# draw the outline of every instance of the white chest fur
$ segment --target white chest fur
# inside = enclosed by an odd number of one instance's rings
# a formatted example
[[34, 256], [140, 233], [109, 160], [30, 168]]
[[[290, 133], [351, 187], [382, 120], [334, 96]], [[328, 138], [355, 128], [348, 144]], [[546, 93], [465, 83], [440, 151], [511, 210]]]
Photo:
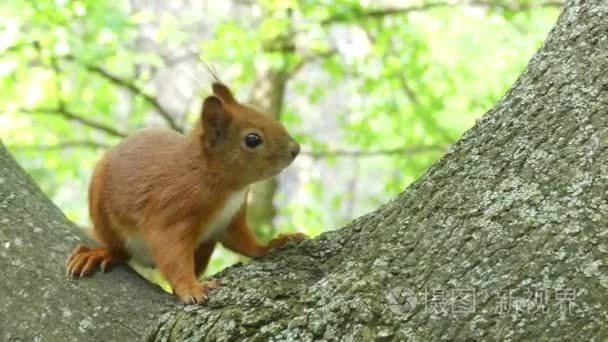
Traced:
[[222, 208], [218, 211], [206, 223], [198, 242], [206, 241], [211, 237], [215, 236], [226, 228], [231, 222], [235, 215], [244, 203], [246, 199], [247, 189], [243, 189], [243, 190], [230, 194], [226, 199]]

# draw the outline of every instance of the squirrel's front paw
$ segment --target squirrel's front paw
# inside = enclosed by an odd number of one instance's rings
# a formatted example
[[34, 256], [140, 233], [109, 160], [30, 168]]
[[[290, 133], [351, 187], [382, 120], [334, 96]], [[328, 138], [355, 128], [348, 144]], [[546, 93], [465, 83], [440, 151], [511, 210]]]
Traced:
[[301, 241], [309, 238], [305, 234], [301, 233], [291, 233], [289, 234], [282, 234], [270, 241], [267, 247], [269, 251], [280, 247], [291, 241]]
[[211, 290], [218, 288], [220, 284], [218, 279], [213, 279], [213, 280], [198, 282], [188, 285], [176, 287], [175, 292], [178, 297], [186, 304], [202, 303], [208, 300], [208, 295]]

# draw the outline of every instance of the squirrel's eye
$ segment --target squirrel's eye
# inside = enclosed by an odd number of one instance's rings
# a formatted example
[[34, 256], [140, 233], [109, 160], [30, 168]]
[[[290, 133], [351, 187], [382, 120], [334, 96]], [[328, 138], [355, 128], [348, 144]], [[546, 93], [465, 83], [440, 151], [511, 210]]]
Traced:
[[246, 135], [244, 139], [246, 146], [250, 148], [254, 148], [262, 144], [262, 138], [256, 133], [250, 133]]

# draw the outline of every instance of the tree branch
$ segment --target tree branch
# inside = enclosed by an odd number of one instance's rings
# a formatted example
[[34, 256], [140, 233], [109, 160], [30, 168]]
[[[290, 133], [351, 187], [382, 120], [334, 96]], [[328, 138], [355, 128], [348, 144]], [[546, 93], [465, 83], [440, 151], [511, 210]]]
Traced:
[[63, 57], [67, 60], [74, 61], [89, 71], [102, 77], [112, 83], [127, 90], [133, 94], [142, 97], [147, 103], [153, 107], [164, 120], [170, 128], [181, 133], [183, 132], [183, 128], [179, 126], [168, 109], [163, 106], [159, 101], [131, 82], [111, 73], [99, 66], [88, 64], [79, 60], [71, 55]]
[[53, 108], [49, 108], [43, 107], [30, 109], [24, 108], [19, 109], [19, 111], [30, 114], [48, 114], [55, 115], [63, 117], [68, 120], [82, 124], [85, 126], [99, 130], [104, 132], [112, 136], [119, 137], [126, 137], [127, 134], [116, 129], [112, 127], [102, 123], [94, 121], [74, 113], [69, 110], [64, 106], [60, 105], [59, 107]]
[[323, 151], [317, 151], [313, 150], [303, 151], [302, 154], [316, 159], [331, 157], [373, 157], [380, 156], [403, 155], [411, 155], [423, 153], [445, 151], [448, 146], [442, 145], [429, 145], [427, 146], [415, 146], [389, 149], [369, 150], [356, 150], [334, 149]]
[[80, 141], [76, 140], [77, 141], [64, 141], [57, 144], [51, 145], [15, 145], [11, 146], [11, 149], [18, 150], [39, 150], [48, 151], [65, 149], [74, 148], [81, 148], [102, 149], [106, 149], [111, 146], [108, 144], [92, 141], [84, 140]]
[[329, 58], [336, 54], [339, 51], [335, 48], [328, 49], [329, 50], [305, 56], [303, 56], [299, 63], [294, 66], [288, 73], [288, 77], [291, 77], [297, 73], [302, 67], [311, 62], [324, 59]]
[[329, 25], [335, 23], [351, 21], [351, 19], [376, 18], [382, 18], [387, 16], [408, 14], [408, 13], [425, 11], [431, 9], [444, 7], [471, 6], [495, 8], [500, 8], [505, 10], [518, 11], [528, 10], [536, 8], [551, 7], [561, 8], [566, 4], [562, 1], [556, 1], [552, 0], [535, 3], [511, 3], [499, 1], [487, 0], [465, 0], [455, 2], [445, 1], [433, 2], [405, 7], [396, 7], [392, 8], [376, 9], [364, 11], [358, 8], [353, 8], [353, 12], [345, 14], [344, 12], [328, 17], [321, 22], [321, 25]]

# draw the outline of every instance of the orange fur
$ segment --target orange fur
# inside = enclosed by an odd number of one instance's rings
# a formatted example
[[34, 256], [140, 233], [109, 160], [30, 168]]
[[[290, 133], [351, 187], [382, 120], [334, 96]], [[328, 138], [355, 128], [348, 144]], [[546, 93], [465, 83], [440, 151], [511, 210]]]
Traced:
[[[300, 234], [279, 237], [267, 245], [260, 243], [247, 225], [245, 211], [245, 200], [249, 186], [253, 183], [275, 176], [292, 162], [300, 148], [280, 123], [268, 116], [236, 102], [230, 90], [217, 82], [213, 86], [214, 95], [205, 98], [200, 119], [191, 132], [185, 135], [163, 129], [145, 129], [132, 134], [106, 153], [95, 167], [89, 189], [89, 208], [95, 237], [102, 246], [94, 248], [82, 245], [77, 247], [68, 259], [67, 271], [70, 276], [89, 274], [99, 266], [103, 269], [107, 266], [134, 258], [143, 263], [156, 265], [171, 284], [177, 296], [186, 303], [205, 301], [209, 290], [218, 286], [217, 281], [199, 282], [197, 278], [205, 270], [217, 241], [236, 252], [255, 258], [291, 240], [305, 238]], [[248, 146], [246, 137], [252, 134], [259, 136], [263, 143], [255, 147]]]

